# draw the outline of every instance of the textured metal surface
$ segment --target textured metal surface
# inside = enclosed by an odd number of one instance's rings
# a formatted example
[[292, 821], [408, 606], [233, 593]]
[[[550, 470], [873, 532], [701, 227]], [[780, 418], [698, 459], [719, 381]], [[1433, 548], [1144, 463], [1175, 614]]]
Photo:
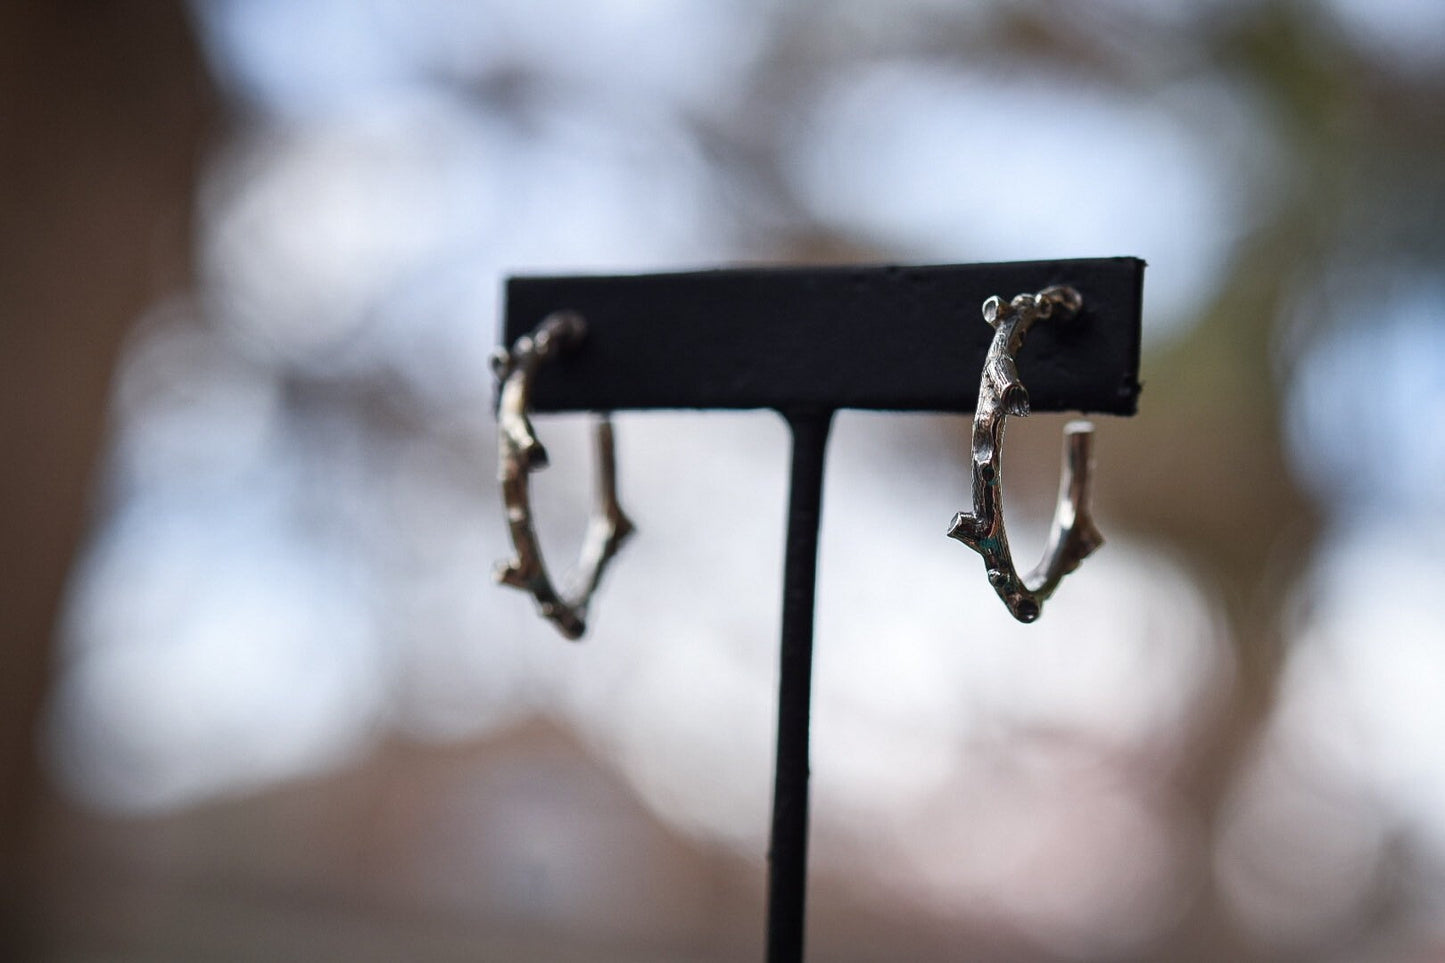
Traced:
[[493, 357], [493, 367], [502, 385], [498, 410], [499, 433], [499, 476], [515, 557], [497, 566], [496, 581], [526, 591], [535, 598], [540, 615], [552, 622], [567, 639], [579, 639], [585, 632], [587, 607], [607, 565], [634, 527], [618, 503], [612, 426], [607, 416], [599, 416], [595, 428], [597, 475], [595, 501], [578, 564], [578, 586], [565, 594], [556, 589], [546, 567], [533, 523], [528, 482], [529, 474], [548, 465], [547, 452], [536, 436], [528, 416], [533, 385], [539, 368], [561, 352], [577, 347], [586, 335], [586, 321], [576, 312], [558, 312], [546, 317], [533, 333], [519, 337], [510, 350], [498, 351]]
[[1001, 469], [1003, 435], [1007, 416], [1028, 416], [1031, 401], [1017, 369], [1016, 357], [1031, 326], [1042, 319], [1065, 325], [1075, 318], [1083, 305], [1081, 295], [1071, 287], [1053, 286], [1035, 294], [1021, 294], [1009, 302], [991, 296], [983, 305], [983, 317], [995, 330], [984, 364], [974, 416], [972, 440], [972, 513], [956, 513], [946, 533], [983, 555], [988, 580], [1014, 617], [1025, 623], [1038, 619], [1042, 606], [1065, 576], [1104, 542], [1090, 515], [1089, 495], [1093, 425], [1078, 420], [1066, 426], [1064, 459], [1059, 496], [1043, 561], [1024, 577], [1015, 568], [1004, 524]]

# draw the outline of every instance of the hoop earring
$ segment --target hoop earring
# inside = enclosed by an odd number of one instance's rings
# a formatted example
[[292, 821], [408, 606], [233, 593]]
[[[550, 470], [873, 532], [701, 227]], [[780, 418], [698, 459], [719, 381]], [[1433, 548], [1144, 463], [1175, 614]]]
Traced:
[[597, 469], [595, 500], [578, 563], [577, 588], [565, 596], [556, 589], [548, 573], [533, 524], [528, 483], [529, 473], [547, 467], [548, 455], [536, 436], [528, 416], [533, 383], [540, 368], [561, 351], [575, 348], [586, 335], [586, 322], [580, 314], [564, 310], [547, 316], [531, 334], [519, 337], [510, 350], [499, 350], [492, 356], [492, 366], [502, 384], [498, 409], [499, 439], [499, 476], [515, 558], [497, 565], [495, 580], [532, 594], [541, 614], [571, 641], [585, 634], [587, 608], [606, 566], [635, 527], [618, 504], [613, 430], [607, 414], [599, 415], [594, 428]]
[[1028, 416], [1030, 399], [1017, 371], [1015, 356], [1034, 321], [1046, 319], [1069, 320], [1082, 308], [1082, 296], [1071, 287], [1053, 286], [1035, 294], [1020, 294], [1010, 302], [991, 296], [983, 305], [983, 317], [995, 330], [982, 373], [972, 432], [972, 513], [956, 513], [946, 533], [983, 555], [988, 580], [1013, 616], [1024, 623], [1034, 622], [1061, 580], [1104, 542], [1090, 515], [1090, 489], [1093, 425], [1085, 421], [1069, 422], [1064, 431], [1064, 460], [1059, 493], [1046, 552], [1038, 566], [1022, 578], [1014, 565], [1004, 525], [1001, 486], [1001, 452], [1006, 416]]

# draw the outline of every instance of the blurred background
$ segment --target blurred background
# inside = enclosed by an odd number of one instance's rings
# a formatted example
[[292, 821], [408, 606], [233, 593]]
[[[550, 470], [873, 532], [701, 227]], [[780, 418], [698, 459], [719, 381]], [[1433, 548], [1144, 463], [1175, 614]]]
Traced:
[[[974, 0], [554, 0], [524, 3], [435, 0], [77, 1], [0, 7], [0, 364], [6, 449], [0, 741], [0, 958], [43, 961], [240, 959], [741, 961], [760, 959], [788, 437], [772, 413], [620, 416], [622, 493], [642, 531], [610, 572], [586, 643], [568, 646], [489, 573], [506, 551], [487, 370], [506, 273], [657, 270], [734, 263], [940, 262], [1133, 255], [1148, 259], [1141, 414], [1100, 423], [1098, 514], [1110, 544], [1069, 579], [1037, 626], [1012, 623], [968, 552], [941, 535], [967, 497], [966, 417], [844, 413], [833, 432], [820, 561], [809, 958], [823, 960], [1175, 961], [1445, 961], [1445, 6], [1428, 0]], [[1010, 523], [1024, 557], [1041, 544], [1057, 478], [1058, 418], [1038, 416], [1010, 431]], [[536, 483], [548, 545], [569, 554], [585, 515], [589, 457], [582, 420], [539, 420], [555, 463]]]

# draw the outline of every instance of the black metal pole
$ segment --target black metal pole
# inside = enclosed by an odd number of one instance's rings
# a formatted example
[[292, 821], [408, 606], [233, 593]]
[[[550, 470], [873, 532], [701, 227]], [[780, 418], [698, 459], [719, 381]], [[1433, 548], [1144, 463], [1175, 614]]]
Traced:
[[826, 444], [833, 414], [831, 410], [785, 412], [793, 442], [784, 575], [776, 762], [770, 850], [766, 963], [802, 963], [804, 946], [809, 794], [809, 731], [817, 553]]

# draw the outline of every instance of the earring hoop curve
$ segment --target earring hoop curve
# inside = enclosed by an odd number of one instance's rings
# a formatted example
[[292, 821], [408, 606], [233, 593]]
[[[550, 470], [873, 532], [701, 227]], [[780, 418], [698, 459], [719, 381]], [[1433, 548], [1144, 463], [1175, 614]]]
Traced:
[[575, 348], [586, 336], [586, 320], [577, 312], [561, 311], [548, 315], [531, 334], [520, 336], [509, 351], [501, 348], [492, 357], [492, 367], [502, 384], [498, 408], [499, 440], [499, 477], [515, 557], [496, 566], [496, 581], [526, 591], [534, 597], [540, 614], [555, 625], [564, 637], [575, 641], [585, 633], [588, 604], [610, 560], [634, 529], [617, 500], [615, 451], [611, 422], [607, 414], [598, 415], [594, 428], [597, 475], [594, 503], [579, 558], [576, 589], [566, 594], [558, 591], [547, 571], [533, 523], [528, 482], [528, 474], [548, 466], [547, 451], [537, 438], [528, 416], [533, 385], [539, 369], [561, 351]]
[[1051, 596], [1061, 580], [1104, 542], [1090, 512], [1093, 425], [1086, 421], [1072, 421], [1064, 428], [1064, 458], [1059, 492], [1047, 547], [1039, 565], [1022, 577], [1014, 565], [1004, 525], [1001, 486], [1001, 451], [1006, 417], [1029, 415], [1029, 396], [1017, 372], [1016, 357], [1026, 333], [1035, 321], [1049, 319], [1068, 321], [1082, 308], [1082, 296], [1072, 288], [1056, 285], [1034, 294], [1020, 294], [1008, 303], [995, 295], [983, 303], [983, 317], [995, 330], [982, 373], [972, 432], [972, 513], [956, 513], [946, 533], [983, 555], [989, 582], [1015, 618], [1028, 624], [1039, 617], [1043, 602]]

